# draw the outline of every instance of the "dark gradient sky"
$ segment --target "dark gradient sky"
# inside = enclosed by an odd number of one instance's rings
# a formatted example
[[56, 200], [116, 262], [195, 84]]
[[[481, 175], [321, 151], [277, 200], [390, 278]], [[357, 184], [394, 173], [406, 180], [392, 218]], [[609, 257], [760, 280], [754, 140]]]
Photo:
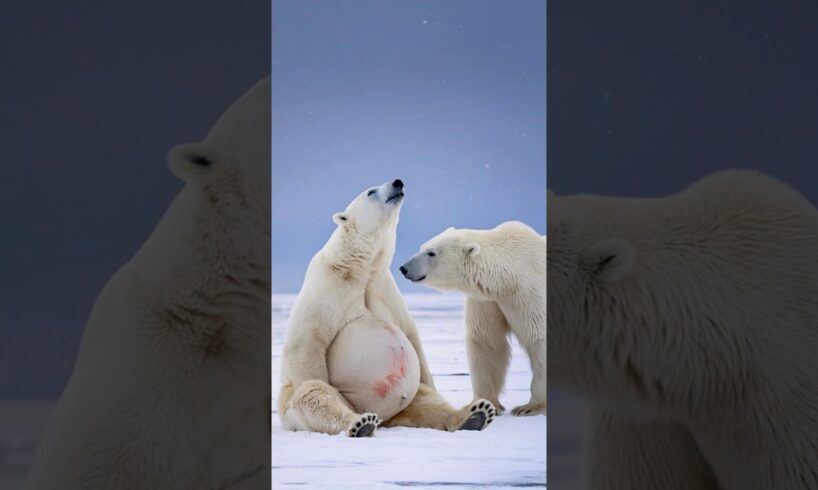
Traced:
[[610, 2], [581, 0], [549, 3], [548, 140], [549, 185], [559, 193], [586, 192], [640, 196], [668, 194], [717, 169], [743, 167], [763, 169], [792, 184], [814, 201], [818, 200], [818, 58], [818, 2], [786, 2]]
[[0, 269], [3, 278], [0, 294], [0, 396], [52, 396], [59, 393], [70, 371], [82, 331], [95, 298], [109, 277], [140, 247], [181, 185], [168, 171], [164, 156], [174, 144], [200, 139], [223, 110], [256, 81], [269, 73], [269, 2], [262, 0], [244, 2], [179, 1], [146, 4], [138, 2], [15, 2], [5, 5], [0, 19], [0, 60], [4, 69], [0, 85], [0, 135], [4, 161], [0, 168], [0, 212], [4, 230], [0, 243]]
[[[272, 144], [273, 166], [273, 291], [297, 292], [310, 259], [335, 229], [331, 217], [363, 189], [397, 177], [405, 181], [407, 194], [400, 221], [395, 266], [416, 251], [420, 244], [448, 227], [489, 228], [509, 219], [523, 220], [545, 233], [545, 3], [540, 0], [501, 2], [492, 0], [307, 2], [289, 0], [273, 3], [273, 124]], [[429, 291], [399, 278], [397, 283], [405, 290]]]

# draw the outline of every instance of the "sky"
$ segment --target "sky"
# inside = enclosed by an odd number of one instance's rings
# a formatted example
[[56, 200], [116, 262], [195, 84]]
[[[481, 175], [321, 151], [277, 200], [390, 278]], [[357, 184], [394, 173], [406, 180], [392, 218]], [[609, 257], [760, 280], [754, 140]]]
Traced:
[[744, 2], [740, 8], [725, 2], [611, 2], [581, 0], [573, 2], [551, 2], [549, 13], [548, 133], [548, 183], [559, 195], [581, 192], [634, 196], [661, 196], [678, 191], [697, 179], [720, 169], [741, 167], [763, 170], [793, 185], [814, 202], [818, 202], [818, 60], [814, 54], [818, 41], [818, 2]]
[[491, 0], [308, 2], [289, 0], [273, 2], [272, 47], [272, 260], [273, 292], [298, 292], [310, 258], [323, 246], [335, 227], [331, 218], [364, 189], [399, 177], [405, 183], [406, 197], [400, 220], [393, 270], [403, 291], [430, 291], [403, 279], [396, 268], [423, 243], [449, 226], [461, 228], [491, 228], [507, 220], [521, 220], [545, 234], [546, 142], [545, 60], [546, 55], [545, 2], [534, 0], [499, 2]]

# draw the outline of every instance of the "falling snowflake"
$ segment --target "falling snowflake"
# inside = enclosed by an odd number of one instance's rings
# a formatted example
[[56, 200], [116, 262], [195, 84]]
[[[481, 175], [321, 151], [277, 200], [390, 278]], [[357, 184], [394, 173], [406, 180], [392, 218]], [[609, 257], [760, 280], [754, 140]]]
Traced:
[[428, 20], [425, 20], [425, 18], [422, 22], [422, 24], [426, 25], [428, 24]]

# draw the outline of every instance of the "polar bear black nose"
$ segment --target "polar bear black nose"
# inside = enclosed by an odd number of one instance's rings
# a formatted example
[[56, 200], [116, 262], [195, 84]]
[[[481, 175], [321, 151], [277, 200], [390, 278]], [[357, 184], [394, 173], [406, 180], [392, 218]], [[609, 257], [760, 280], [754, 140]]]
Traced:
[[403, 182], [399, 179], [397, 179], [392, 183], [393, 187], [394, 187], [398, 189], [402, 189], [404, 186]]
[[405, 276], [406, 276], [407, 272], [408, 272], [406, 268], [407, 267], [401, 266], [399, 269], [401, 273]]

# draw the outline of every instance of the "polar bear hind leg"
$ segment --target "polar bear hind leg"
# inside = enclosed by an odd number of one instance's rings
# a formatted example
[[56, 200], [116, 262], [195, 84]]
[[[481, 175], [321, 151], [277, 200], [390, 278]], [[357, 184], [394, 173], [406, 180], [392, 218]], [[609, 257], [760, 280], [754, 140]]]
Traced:
[[462, 430], [482, 430], [492, 422], [497, 413], [492, 403], [487, 400], [479, 399], [460, 409], [453, 408], [436, 390], [422, 383], [415, 397], [408, 407], [382, 424], [386, 427], [402, 427], [430, 428], [449, 431]]
[[367, 437], [372, 435], [380, 422], [376, 414], [370, 413], [357, 414], [343, 397], [337, 389], [320, 380], [310, 380], [303, 383], [297, 388], [286, 386], [282, 388], [279, 402], [281, 422], [284, 428], [292, 430], [301, 430], [325, 433], [332, 435], [345, 432], [351, 437]]

